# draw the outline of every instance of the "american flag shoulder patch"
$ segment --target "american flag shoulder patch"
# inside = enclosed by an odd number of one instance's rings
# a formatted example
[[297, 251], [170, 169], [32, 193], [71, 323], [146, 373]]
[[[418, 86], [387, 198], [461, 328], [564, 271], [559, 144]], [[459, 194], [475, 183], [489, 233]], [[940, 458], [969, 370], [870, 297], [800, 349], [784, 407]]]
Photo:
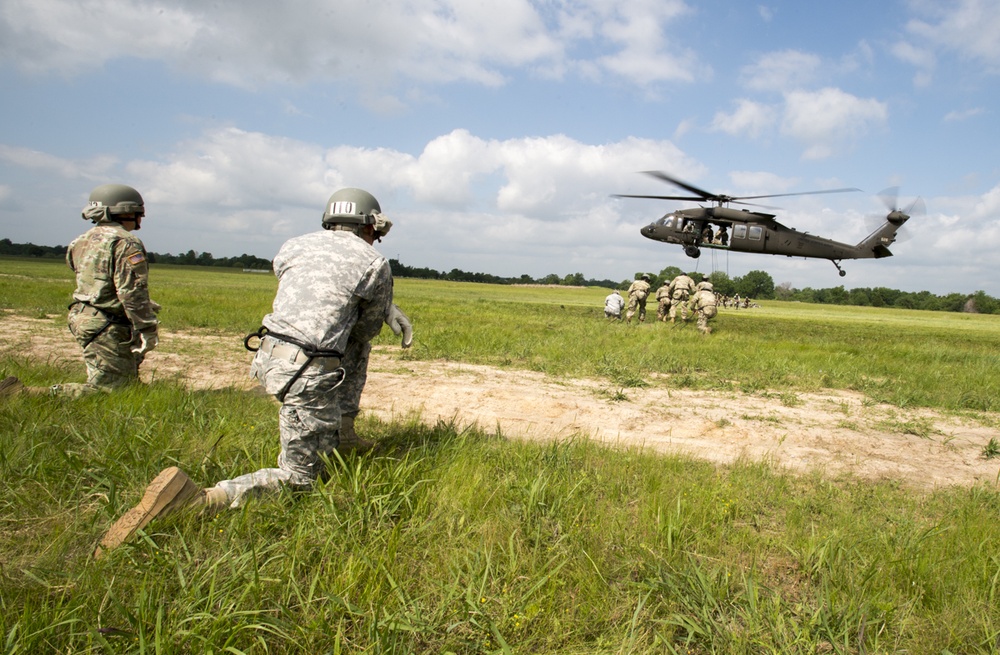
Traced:
[[137, 265], [145, 261], [145, 257], [143, 253], [138, 252], [127, 257], [128, 262], [133, 265]]

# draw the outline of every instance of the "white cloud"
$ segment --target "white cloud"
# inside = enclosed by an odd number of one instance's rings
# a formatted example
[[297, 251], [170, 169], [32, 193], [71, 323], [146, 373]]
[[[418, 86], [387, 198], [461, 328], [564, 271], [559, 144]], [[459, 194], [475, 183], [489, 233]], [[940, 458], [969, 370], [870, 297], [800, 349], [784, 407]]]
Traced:
[[934, 71], [937, 63], [935, 54], [931, 49], [918, 47], [906, 41], [901, 41], [896, 43], [890, 48], [890, 52], [899, 60], [912, 65], [917, 69], [913, 80], [915, 86], [922, 87], [928, 86], [932, 80]]
[[748, 89], [759, 91], [786, 91], [805, 86], [814, 80], [823, 60], [817, 55], [796, 50], [785, 50], [761, 55], [757, 60], [743, 67], [740, 72], [741, 83]]
[[888, 108], [886, 104], [877, 100], [860, 98], [835, 88], [825, 88], [817, 92], [794, 91], [785, 95], [785, 112], [781, 127], [783, 133], [800, 141], [806, 146], [804, 159], [821, 159], [847, 148], [858, 138], [873, 128], [884, 124], [888, 116]]
[[758, 137], [773, 126], [777, 120], [777, 110], [773, 106], [745, 99], [741, 99], [736, 102], [736, 108], [732, 113], [717, 112], [712, 121], [710, 129], [714, 131], [722, 132], [732, 135], [738, 135], [742, 134], [752, 137]]
[[[303, 0], [292, 5], [264, 0], [205, 2], [183, 0], [167, 5], [151, 0], [6, 0], [0, 10], [0, 59], [28, 73], [72, 76], [97, 69], [118, 58], [154, 59], [193, 76], [251, 90], [269, 84], [299, 84], [315, 80], [342, 82], [345, 95], [380, 97], [373, 89], [386, 88], [403, 78], [425, 83], [469, 82], [487, 86], [501, 86], [512, 71], [521, 70], [557, 77], [572, 69], [584, 74], [611, 74], [641, 85], [665, 81], [689, 81], [709, 72], [691, 50], [679, 47], [664, 33], [667, 25], [691, 11], [682, 0], [638, 0], [624, 4], [595, 0], [568, 1], [557, 11], [539, 0], [518, 0], [485, 4], [476, 0], [390, 0], [380, 3], [331, 3], [320, 0]], [[395, 100], [382, 94], [383, 109]]]
[[996, 0], [952, 0], [943, 2], [927, 0], [910, 0], [911, 7], [925, 18], [913, 18], [906, 26], [907, 31], [922, 43], [927, 43], [945, 51], [955, 51], [961, 58], [979, 62], [990, 73], [1000, 72], [1000, 14]]
[[958, 122], [967, 120], [976, 116], [983, 115], [986, 110], [981, 107], [974, 108], [963, 110], [955, 110], [947, 113], [942, 120], [945, 122]]

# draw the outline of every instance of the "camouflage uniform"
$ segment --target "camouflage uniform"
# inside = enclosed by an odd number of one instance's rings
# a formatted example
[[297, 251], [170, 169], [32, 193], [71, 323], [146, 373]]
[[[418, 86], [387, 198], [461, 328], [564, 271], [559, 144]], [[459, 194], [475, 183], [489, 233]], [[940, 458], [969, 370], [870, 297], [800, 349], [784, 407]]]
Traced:
[[68, 316], [69, 329], [81, 346], [87, 369], [87, 382], [55, 385], [51, 391], [75, 397], [98, 391], [107, 391], [138, 379], [138, 369], [143, 357], [132, 352], [130, 347], [139, 332], [155, 336], [157, 332], [157, 318], [148, 292], [148, 261], [143, 243], [118, 223], [110, 220], [103, 220], [71, 243], [67, 250], [66, 262], [75, 273], [77, 285]]
[[[255, 489], [277, 489], [283, 484], [308, 489], [323, 472], [323, 456], [331, 456], [338, 445], [341, 413], [356, 408], [365, 380], [370, 341], [379, 333], [392, 305], [393, 283], [388, 262], [377, 250], [350, 231], [323, 230], [288, 240], [273, 261], [279, 284], [272, 311], [262, 322], [270, 333], [291, 339], [329, 356], [317, 356], [306, 367], [302, 348], [281, 338], [265, 337], [252, 363], [250, 373], [283, 403], [279, 412], [280, 446], [277, 466], [217, 483], [233, 506], [239, 506], [247, 493]], [[274, 355], [276, 348], [283, 350], [281, 357]]]
[[685, 274], [681, 274], [674, 278], [669, 285], [669, 289], [671, 296], [671, 306], [669, 312], [669, 319], [671, 323], [675, 322], [677, 308], [680, 307], [682, 321], [688, 321], [688, 302], [691, 294], [695, 289], [694, 280]]
[[692, 308], [697, 316], [697, 326], [699, 331], [706, 334], [711, 333], [711, 329], [708, 325], [708, 320], [716, 316], [717, 312], [717, 300], [714, 292], [708, 289], [702, 288], [691, 299]]
[[625, 320], [630, 323], [637, 310], [639, 314], [639, 322], [645, 321], [646, 302], [650, 287], [649, 283], [642, 279], [634, 281], [628, 289], [629, 302]]
[[657, 316], [657, 320], [666, 322], [669, 309], [671, 305], [671, 299], [669, 287], [665, 282], [656, 292], [656, 298], [658, 302]]

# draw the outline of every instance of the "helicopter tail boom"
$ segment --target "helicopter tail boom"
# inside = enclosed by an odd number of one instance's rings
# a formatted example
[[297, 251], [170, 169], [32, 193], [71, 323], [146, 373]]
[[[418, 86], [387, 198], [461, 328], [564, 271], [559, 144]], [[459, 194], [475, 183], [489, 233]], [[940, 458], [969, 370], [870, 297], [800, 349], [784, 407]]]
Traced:
[[895, 242], [898, 230], [911, 217], [897, 209], [887, 214], [886, 221], [881, 226], [857, 245], [858, 251], [862, 253], [862, 257], [883, 258], [893, 256], [888, 247]]

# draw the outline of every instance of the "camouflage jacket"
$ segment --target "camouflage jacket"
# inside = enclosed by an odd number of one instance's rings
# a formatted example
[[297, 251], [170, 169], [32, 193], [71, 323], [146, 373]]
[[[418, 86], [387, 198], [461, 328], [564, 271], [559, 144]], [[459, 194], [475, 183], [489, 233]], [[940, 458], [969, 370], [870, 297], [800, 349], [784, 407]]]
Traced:
[[640, 300], [645, 299], [649, 292], [650, 288], [649, 283], [641, 279], [633, 281], [628, 290], [628, 294], [630, 297], [634, 296], [640, 299]]
[[709, 306], [714, 307], [717, 305], [717, 301], [715, 293], [706, 289], [700, 289], [692, 298], [692, 303], [695, 309], [701, 309]]
[[73, 294], [74, 300], [94, 306], [113, 319], [130, 322], [135, 332], [156, 330], [157, 320], [149, 295], [148, 286], [148, 264], [146, 252], [142, 241], [116, 222], [102, 221], [70, 243], [67, 249], [66, 262], [76, 275], [77, 287]]
[[671, 295], [678, 291], [682, 291], [690, 293], [695, 290], [695, 285], [693, 279], [686, 275], [682, 274], [675, 277], [670, 283], [669, 288]]
[[373, 247], [351, 232], [323, 230], [290, 239], [282, 246], [273, 262], [274, 271], [280, 282], [271, 313], [264, 317], [263, 324], [269, 331], [292, 338], [320, 350], [330, 350], [345, 353], [349, 339], [366, 342], [378, 335], [387, 316], [393, 299], [393, 281], [388, 261]]

